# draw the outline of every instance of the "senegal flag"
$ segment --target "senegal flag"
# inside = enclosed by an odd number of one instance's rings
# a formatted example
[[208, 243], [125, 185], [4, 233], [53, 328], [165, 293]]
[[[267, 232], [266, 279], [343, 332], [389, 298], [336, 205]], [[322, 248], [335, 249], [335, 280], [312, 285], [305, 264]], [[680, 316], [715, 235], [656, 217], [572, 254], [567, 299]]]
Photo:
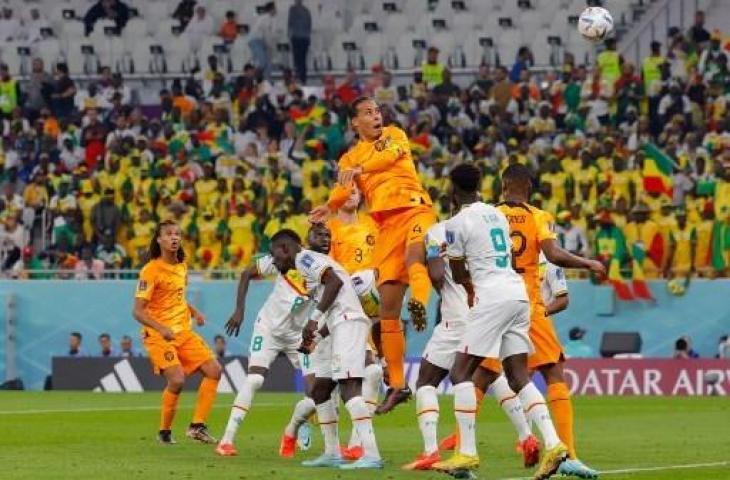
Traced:
[[324, 114], [327, 113], [327, 109], [323, 106], [319, 104], [302, 108], [295, 106], [291, 107], [289, 111], [289, 117], [294, 122], [297, 129], [300, 130], [316, 121], [319, 122]]
[[646, 156], [644, 163], [642, 175], [644, 188], [646, 192], [658, 192], [672, 198], [672, 177], [673, 169], [676, 164], [665, 152], [652, 143], [646, 143], [643, 147]]
[[708, 259], [711, 266], [718, 272], [723, 272], [728, 266], [730, 258], [730, 225], [720, 221], [716, 221], [713, 227], [711, 244], [708, 253]]

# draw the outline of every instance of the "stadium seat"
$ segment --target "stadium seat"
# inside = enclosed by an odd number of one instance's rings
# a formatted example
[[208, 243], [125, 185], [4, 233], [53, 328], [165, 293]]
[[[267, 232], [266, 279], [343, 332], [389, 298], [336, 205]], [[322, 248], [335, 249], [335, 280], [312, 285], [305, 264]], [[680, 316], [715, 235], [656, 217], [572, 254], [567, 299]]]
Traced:
[[424, 60], [425, 52], [419, 52], [414, 48], [413, 41], [416, 40], [424, 40], [421, 36], [412, 33], [407, 35], [403, 35], [395, 46], [398, 68], [405, 69], [410, 69], [419, 66], [420, 62]]
[[21, 68], [23, 66], [23, 59], [18, 52], [18, 47], [23, 46], [27, 46], [22, 42], [14, 42], [11, 41], [3, 43], [2, 54], [2, 62], [8, 66], [9, 72], [12, 75], [19, 75], [26, 72], [22, 72]]
[[[145, 36], [146, 37], [141, 37], [132, 45], [130, 50], [132, 65], [132, 71], [136, 74], [146, 74], [155, 69], [151, 69], [153, 56], [150, 50], [150, 45], [158, 43], [151, 37]], [[159, 64], [165, 59], [161, 57]], [[163, 68], [159, 68], [160, 72], [162, 72]]]
[[147, 21], [141, 18], [131, 18], [128, 22], [124, 29], [121, 33], [124, 38], [139, 38], [147, 35], [149, 27]]
[[[142, 3], [143, 6], [140, 12], [152, 30], [160, 21], [167, 19], [171, 13], [168, 10], [170, 2], [163, 0], [148, 0]], [[154, 33], [151, 29], [150, 33]]]
[[34, 46], [34, 54], [40, 57], [43, 61], [45, 66], [50, 67], [48, 66], [55, 65], [62, 57], [62, 48], [59, 40], [55, 38], [48, 38], [38, 42]]
[[385, 50], [384, 52], [385, 45], [381, 33], [370, 33], [365, 35], [362, 47], [362, 54], [366, 68], [371, 67], [376, 64], [383, 64]]
[[474, 12], [470, 12], [458, 12], [453, 15], [452, 25], [452, 29], [456, 32], [468, 32], [477, 28], [481, 28], [482, 23], [476, 16]]
[[503, 65], [511, 65], [515, 60], [518, 49], [522, 46], [522, 38], [520, 30], [513, 28], [509, 28], [503, 29], [498, 33], [496, 40], [497, 50], [500, 62]]
[[233, 71], [242, 71], [246, 63], [250, 62], [252, 56], [248, 44], [248, 37], [243, 36], [239, 36], [230, 47], [230, 55]]

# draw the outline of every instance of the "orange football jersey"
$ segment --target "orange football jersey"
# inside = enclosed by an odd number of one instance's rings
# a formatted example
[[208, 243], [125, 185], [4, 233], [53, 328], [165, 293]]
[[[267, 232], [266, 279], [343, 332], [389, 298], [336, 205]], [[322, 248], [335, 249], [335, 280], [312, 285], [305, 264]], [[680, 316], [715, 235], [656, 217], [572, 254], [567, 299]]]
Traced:
[[549, 213], [527, 204], [503, 202], [497, 206], [505, 215], [510, 225], [510, 237], [512, 244], [512, 260], [515, 271], [521, 275], [525, 283], [530, 301], [534, 308], [544, 306], [540, 290], [539, 265], [539, 257], [541, 250], [540, 244], [543, 240], [556, 238], [550, 227], [552, 218]]
[[[183, 262], [174, 265], [166, 263], [161, 259], [154, 259], [147, 263], [141, 270], [137, 287], [135, 297], [148, 300], [147, 309], [148, 314], [156, 321], [172, 329], [174, 333], [192, 329], [190, 311], [186, 300], [187, 268]], [[159, 335], [156, 330], [143, 326], [143, 333], [147, 335]]]
[[351, 224], [346, 224], [336, 217], [329, 220], [327, 224], [332, 234], [330, 255], [334, 260], [341, 264], [349, 274], [372, 267], [372, 253], [378, 233], [377, 225], [369, 215], [360, 214], [358, 222]]
[[[432, 205], [432, 201], [420, 181], [411, 153], [409, 140], [404, 131], [395, 126], [386, 126], [378, 140], [371, 142], [360, 140], [347, 152], [339, 160], [339, 170], [346, 170], [360, 166], [362, 173], [357, 177], [356, 182], [366, 201], [370, 214], [421, 205]], [[346, 196], [331, 206], [338, 208], [343, 204], [347, 197]]]

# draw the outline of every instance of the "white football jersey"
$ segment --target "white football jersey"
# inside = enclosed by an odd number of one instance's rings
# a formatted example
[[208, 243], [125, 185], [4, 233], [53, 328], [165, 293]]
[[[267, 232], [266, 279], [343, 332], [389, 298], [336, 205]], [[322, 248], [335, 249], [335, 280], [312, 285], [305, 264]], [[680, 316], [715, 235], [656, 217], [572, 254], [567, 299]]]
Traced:
[[553, 302], [557, 297], [568, 293], [567, 283], [563, 269], [549, 262], [541, 252], [539, 262], [539, 272], [541, 283], [541, 294], [543, 301], [546, 306]]
[[439, 257], [444, 259], [445, 263], [445, 277], [443, 286], [440, 292], [441, 302], [440, 308], [442, 320], [448, 321], [449, 325], [464, 322], [469, 309], [466, 290], [454, 281], [446, 253], [447, 246], [446, 233], [446, 222], [439, 222], [431, 227], [427, 232], [425, 239], [426, 247], [426, 254], [428, 259]]
[[276, 276], [273, 289], [258, 314], [257, 321], [262, 323], [274, 335], [285, 335], [293, 333], [300, 333], [307, 321], [309, 309], [312, 303], [300, 274], [294, 270], [282, 276], [273, 263], [272, 255], [266, 255], [256, 260], [255, 264], [260, 276], [266, 277], [271, 276]]
[[479, 302], [514, 300], [528, 301], [525, 285], [520, 275], [516, 273], [512, 267], [511, 256], [510, 226], [504, 214], [492, 205], [476, 202], [463, 207], [460, 212], [446, 222], [447, 256], [451, 258], [465, 260]]
[[353, 319], [368, 320], [367, 316], [364, 312], [350, 277], [341, 265], [327, 255], [304, 249], [297, 254], [295, 261], [295, 267], [302, 275], [307, 289], [312, 297], [319, 303], [324, 289], [320, 276], [329, 268], [342, 280], [343, 284], [331, 308], [326, 314], [326, 322], [330, 329], [344, 321]]

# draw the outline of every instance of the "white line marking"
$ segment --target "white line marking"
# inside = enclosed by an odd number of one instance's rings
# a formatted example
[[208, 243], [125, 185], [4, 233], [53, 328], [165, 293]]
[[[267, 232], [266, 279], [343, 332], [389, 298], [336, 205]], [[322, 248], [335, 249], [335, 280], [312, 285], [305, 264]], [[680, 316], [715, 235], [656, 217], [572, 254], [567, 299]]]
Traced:
[[[630, 468], [611, 470], [599, 471], [600, 476], [609, 475], [615, 475], [627, 473], [634, 473], [660, 471], [675, 470], [690, 469], [716, 467], [730, 466], [730, 461], [722, 461], [718, 462], [703, 463], [679, 465], [672, 465]], [[534, 477], [514, 477], [512, 478], [505, 478], [500, 480], [530, 480]]]
[[[0, 415], [15, 415], [38, 414], [56, 414], [79, 413], [113, 412], [136, 411], [159, 410], [161, 405], [150, 405], [146, 406], [109, 407], [97, 408], [55, 409], [40, 409], [18, 410], [0, 410]], [[280, 407], [287, 403], [265, 402], [260, 403], [254, 403], [254, 408], [263, 408]], [[213, 408], [230, 408], [230, 405], [218, 405]], [[194, 405], [186, 405], [179, 408], [187, 408], [192, 409]]]

